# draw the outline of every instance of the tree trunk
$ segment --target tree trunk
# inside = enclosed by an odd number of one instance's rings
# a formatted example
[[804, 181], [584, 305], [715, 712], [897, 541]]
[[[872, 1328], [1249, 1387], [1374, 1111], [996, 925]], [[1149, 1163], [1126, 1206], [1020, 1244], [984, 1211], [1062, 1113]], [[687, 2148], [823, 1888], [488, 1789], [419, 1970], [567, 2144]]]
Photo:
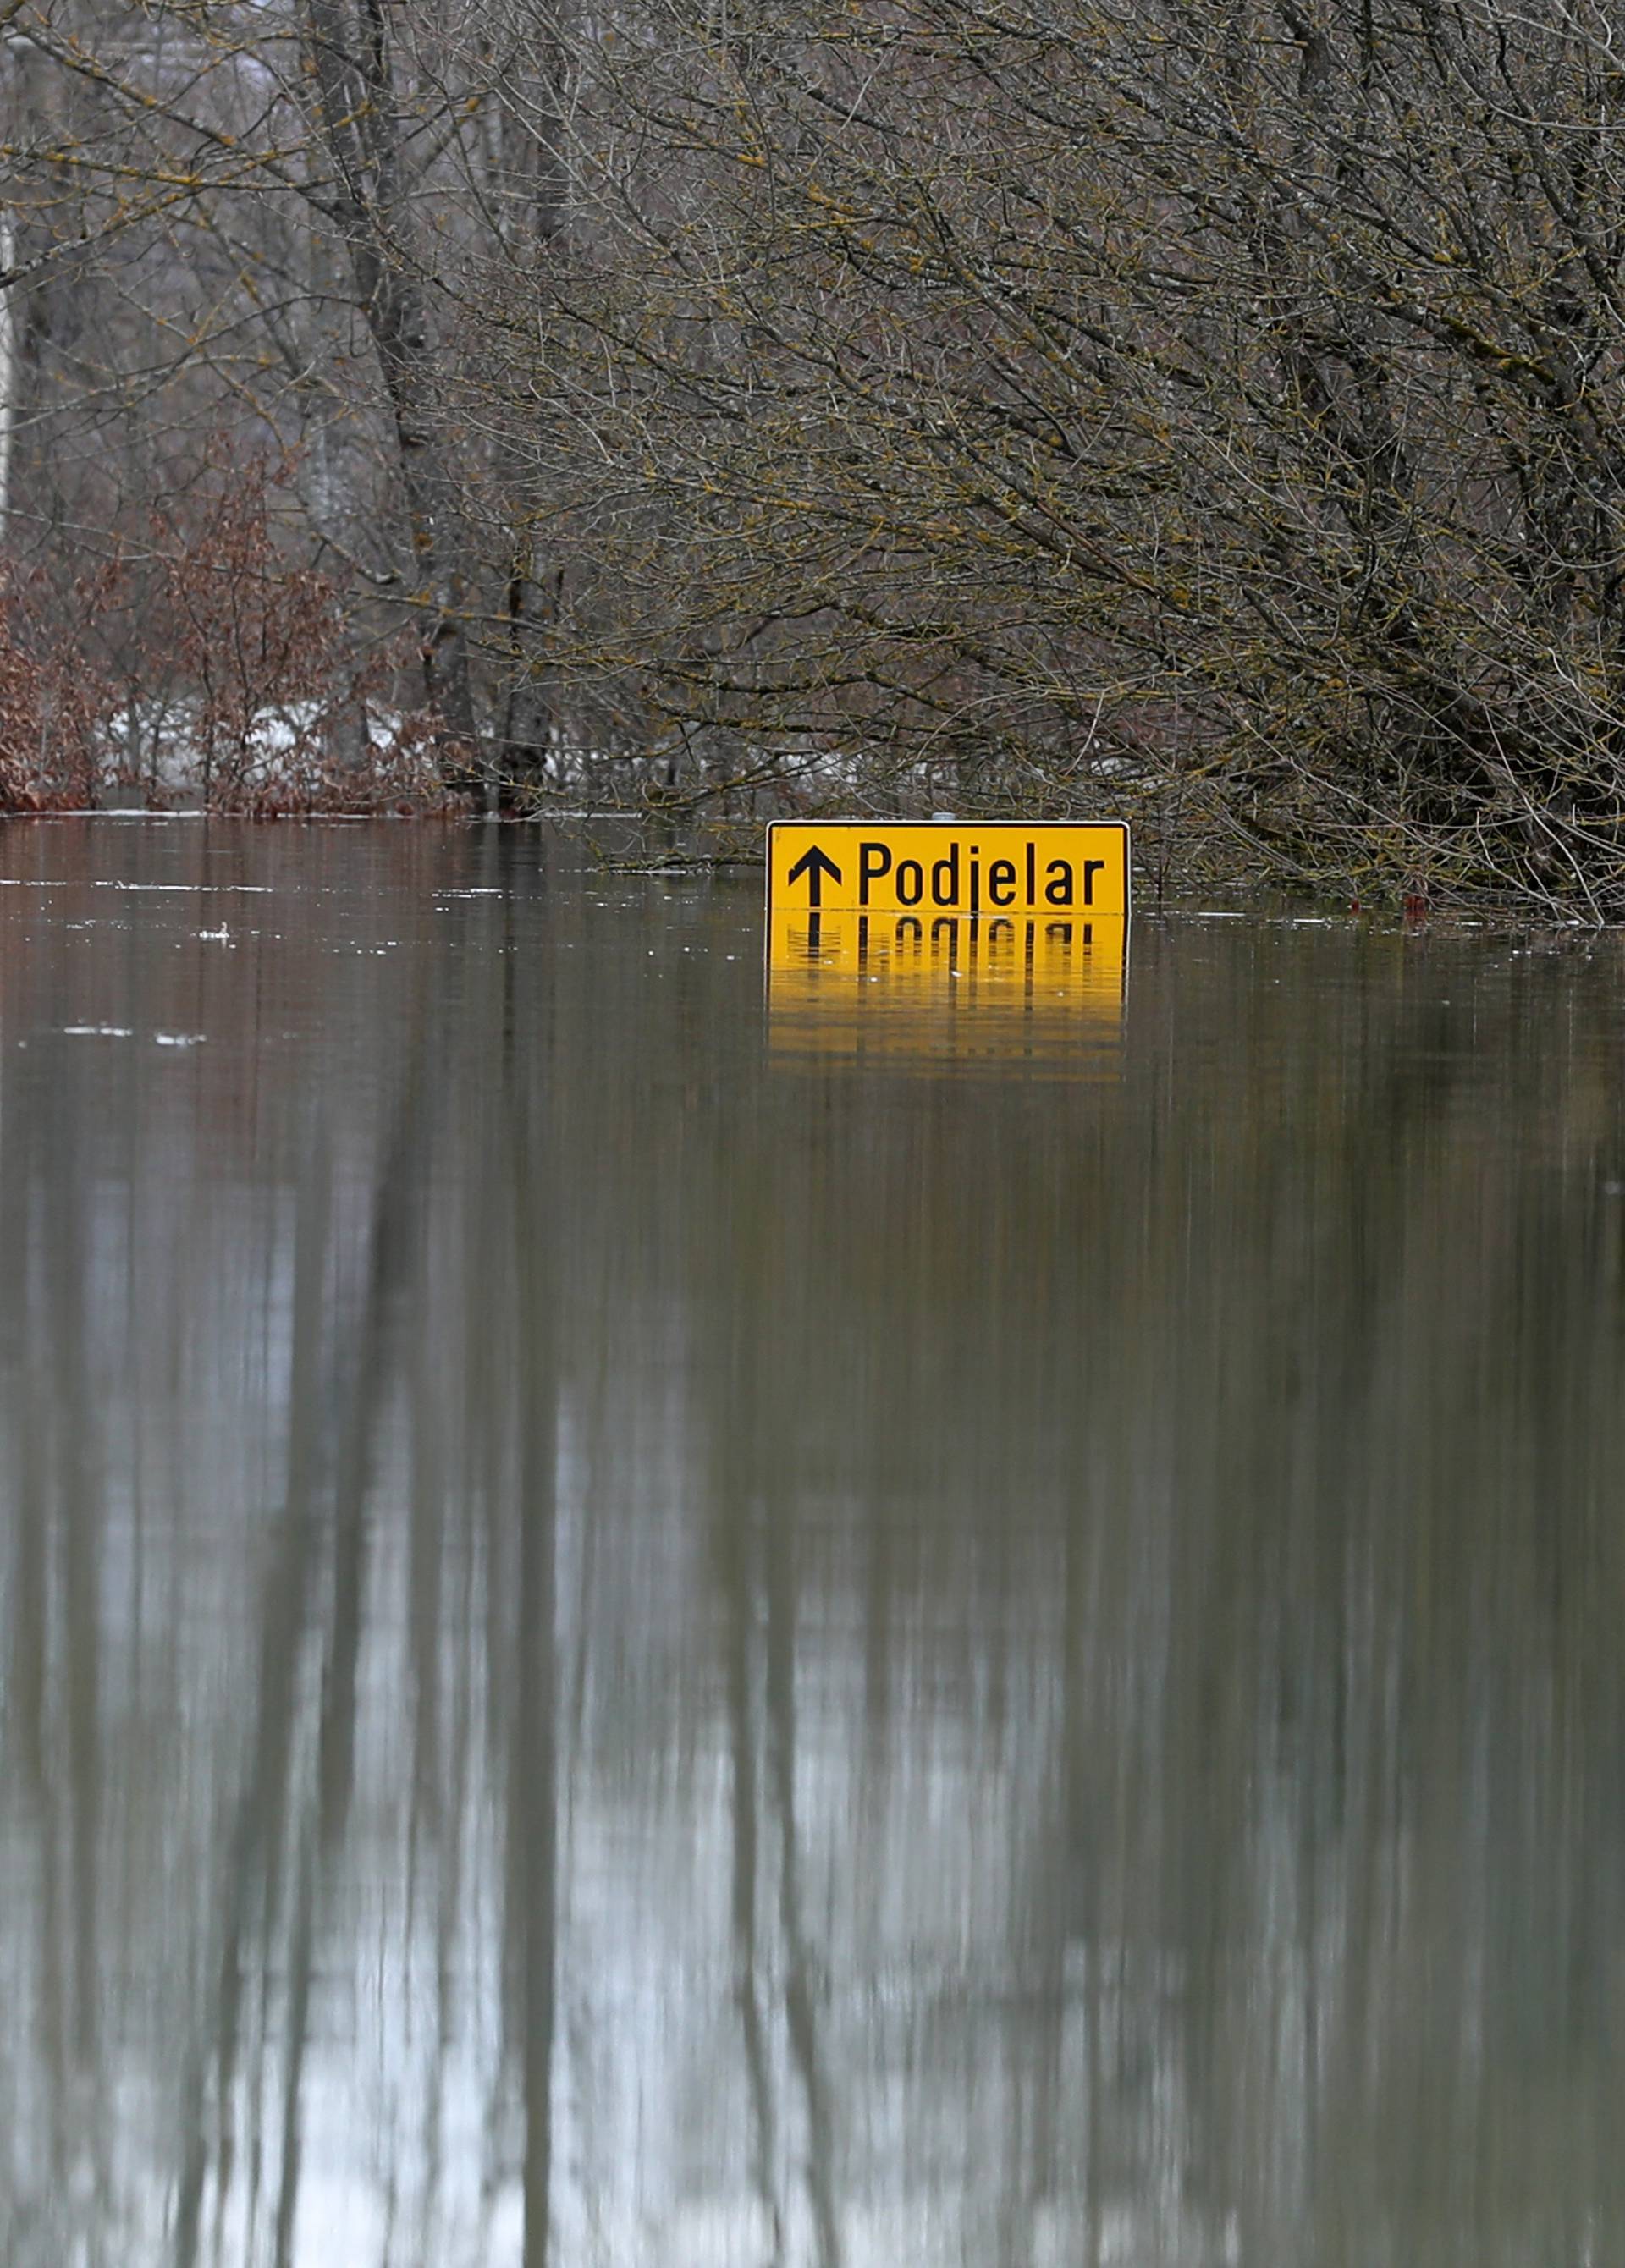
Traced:
[[[505, 705], [499, 760], [504, 803], [515, 801], [514, 790], [539, 784], [545, 776], [557, 720], [554, 690], [545, 656], [533, 653], [558, 614], [562, 573], [537, 562], [528, 538], [516, 537], [506, 584], [505, 621], [513, 673]], [[505, 102], [501, 114], [502, 141], [514, 144], [514, 163], [502, 166], [512, 180], [519, 208], [519, 224], [509, 252], [520, 265], [538, 275], [552, 256], [568, 213], [569, 176], [564, 153], [565, 59], [563, 43], [557, 36], [538, 44], [524, 115], [514, 102]]]
[[402, 152], [386, 0], [363, 0], [352, 19], [340, 0], [307, 0], [307, 36], [321, 138], [336, 175], [328, 208], [351, 253], [359, 307], [378, 357], [395, 427], [403, 498], [417, 572], [414, 595], [425, 620], [422, 644], [425, 690], [466, 778], [477, 772], [478, 743], [465, 626], [467, 592], [449, 503], [452, 483], [436, 413], [436, 354], [423, 291], [407, 257], [408, 187]]

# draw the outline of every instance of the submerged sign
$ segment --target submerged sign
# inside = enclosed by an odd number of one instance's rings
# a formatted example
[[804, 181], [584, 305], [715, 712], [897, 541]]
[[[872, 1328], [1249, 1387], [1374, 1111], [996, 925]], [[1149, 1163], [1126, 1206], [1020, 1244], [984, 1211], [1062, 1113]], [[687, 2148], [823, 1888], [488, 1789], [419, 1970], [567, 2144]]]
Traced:
[[977, 917], [1127, 917], [1130, 902], [1128, 828], [1122, 822], [1038, 825], [1011, 821], [906, 823], [778, 822], [768, 828], [768, 909], [770, 916], [827, 912]]

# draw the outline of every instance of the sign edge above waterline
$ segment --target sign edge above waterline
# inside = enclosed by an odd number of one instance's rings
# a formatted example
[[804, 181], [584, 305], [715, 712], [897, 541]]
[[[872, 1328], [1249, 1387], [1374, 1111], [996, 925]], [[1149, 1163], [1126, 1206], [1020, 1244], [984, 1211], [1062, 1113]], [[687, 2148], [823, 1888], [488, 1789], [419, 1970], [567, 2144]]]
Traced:
[[[1132, 841], [1129, 822], [1119, 819], [1052, 821], [884, 821], [834, 819], [773, 821], [766, 826], [764, 913], [894, 911], [977, 918], [1001, 915], [1062, 913], [1127, 921], [1132, 916]], [[800, 858], [775, 855], [786, 835], [807, 838]], [[1094, 876], [1107, 869], [1106, 903], [1093, 902]], [[1113, 855], [1097, 858], [1087, 854], [1109, 843]], [[951, 869], [949, 895], [941, 895], [944, 868]], [[841, 865], [831, 853], [850, 849], [852, 858]], [[1012, 837], [1023, 845], [1014, 858], [1000, 852], [1013, 849]]]

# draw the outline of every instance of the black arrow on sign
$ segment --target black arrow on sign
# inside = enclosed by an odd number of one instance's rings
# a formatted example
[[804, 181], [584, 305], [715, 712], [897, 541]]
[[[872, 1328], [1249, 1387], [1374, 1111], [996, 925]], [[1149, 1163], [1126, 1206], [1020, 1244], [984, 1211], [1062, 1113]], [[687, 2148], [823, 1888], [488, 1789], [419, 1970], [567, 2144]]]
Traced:
[[789, 870], [787, 880], [791, 885], [806, 874], [808, 878], [809, 907], [816, 909], [820, 906], [823, 880], [826, 875], [831, 881], [838, 883], [842, 878], [842, 871], [820, 847], [814, 845]]

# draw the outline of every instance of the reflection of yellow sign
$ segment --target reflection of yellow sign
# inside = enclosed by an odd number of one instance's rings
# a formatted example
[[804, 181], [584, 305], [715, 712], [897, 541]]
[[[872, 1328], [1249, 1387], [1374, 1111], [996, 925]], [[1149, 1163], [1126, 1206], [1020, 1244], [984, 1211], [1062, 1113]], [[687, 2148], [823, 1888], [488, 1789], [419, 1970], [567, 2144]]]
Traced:
[[1128, 828], [1120, 822], [1030, 826], [1017, 822], [902, 824], [838, 821], [776, 823], [768, 829], [768, 909], [770, 915], [801, 911], [937, 915], [1127, 917], [1130, 909]]
[[848, 1056], [890, 1056], [1008, 1062], [1023, 1058], [1076, 1064], [1081, 1052], [1115, 1046], [1119, 1037], [1126, 967], [1127, 923], [1120, 917], [824, 913], [778, 914], [768, 925], [770, 1033], [775, 1051]]

